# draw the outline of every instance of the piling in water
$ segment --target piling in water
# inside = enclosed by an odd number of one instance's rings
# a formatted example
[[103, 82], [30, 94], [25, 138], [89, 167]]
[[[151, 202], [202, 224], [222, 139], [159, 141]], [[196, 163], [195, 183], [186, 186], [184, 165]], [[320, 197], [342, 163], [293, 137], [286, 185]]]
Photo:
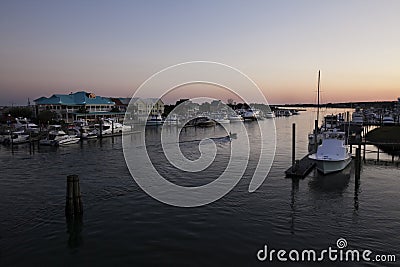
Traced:
[[73, 183], [74, 175], [71, 175], [67, 176], [67, 187], [66, 200], [65, 213], [67, 217], [73, 217], [74, 213], [74, 209], [73, 194]]
[[79, 176], [75, 175], [74, 177], [73, 184], [74, 206], [74, 213], [79, 215], [83, 214], [83, 207], [81, 197], [80, 187], [79, 180]]
[[81, 196], [80, 188], [79, 179], [78, 175], [70, 175], [68, 176], [67, 177], [67, 190], [66, 203], [65, 212], [67, 217], [81, 216], [83, 213], [83, 206]]
[[355, 165], [355, 176], [356, 180], [359, 180], [360, 179], [361, 165], [361, 149], [360, 145], [357, 149], [356, 147]]
[[292, 125], [292, 166], [295, 166], [295, 143], [296, 129], [296, 125], [294, 122]]

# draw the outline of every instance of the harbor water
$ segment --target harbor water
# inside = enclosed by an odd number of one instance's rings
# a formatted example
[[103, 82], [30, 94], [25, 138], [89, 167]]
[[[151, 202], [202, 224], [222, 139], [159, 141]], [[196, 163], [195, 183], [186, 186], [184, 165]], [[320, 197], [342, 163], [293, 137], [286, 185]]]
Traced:
[[[101, 140], [90, 140], [66, 147], [42, 147], [29, 154], [29, 144], [15, 147], [13, 154], [10, 147], [0, 146], [0, 266], [85, 266], [89, 265], [104, 266], [126, 265], [137, 266], [248, 266], [272, 264], [257, 260], [257, 252], [266, 245], [271, 249], [299, 250], [308, 249], [321, 250], [336, 246], [336, 242], [340, 237], [346, 239], [348, 249], [370, 250], [375, 254], [395, 254], [399, 262], [400, 233], [400, 169], [392, 165], [376, 165], [370, 162], [362, 166], [360, 184], [356, 186], [352, 164], [342, 172], [323, 177], [315, 171], [305, 178], [297, 181], [285, 178], [284, 172], [291, 164], [291, 135], [292, 123], [296, 123], [296, 157], [300, 160], [307, 152], [307, 135], [312, 130], [315, 114], [311, 111], [306, 111], [296, 116], [275, 118], [277, 142], [274, 162], [266, 180], [255, 192], [249, 193], [248, 188], [257, 160], [257, 146], [251, 155], [249, 164], [243, 177], [232, 191], [219, 200], [205, 206], [190, 208], [183, 208], [166, 205], [147, 195], [133, 180], [125, 162], [121, 137], [105, 138]], [[152, 148], [151, 158], [160, 172], [167, 175], [173, 173], [172, 179], [175, 183], [187, 186], [196, 186], [205, 184], [216, 178], [226, 166], [229, 158], [230, 142], [216, 141], [218, 153], [212, 165], [200, 174], [194, 175], [174, 170], [165, 160], [158, 142], [159, 130], [156, 126], [146, 132], [146, 138]], [[82, 220], [70, 222], [65, 217], [66, 177], [71, 174], [79, 174], [84, 211]], [[187, 141], [227, 135], [221, 126], [206, 128], [189, 128], [181, 133], [181, 139]], [[181, 143], [182, 153], [189, 158], [198, 156], [198, 141]], [[256, 122], [248, 122], [245, 127], [253, 146], [258, 135]], [[326, 266], [360, 266], [359, 262], [325, 262]], [[390, 263], [362, 262], [368, 266], [388, 266]], [[259, 122], [264, 127], [273, 127], [273, 121], [266, 119]], [[285, 262], [285, 266], [307, 266], [308, 262], [298, 263]], [[137, 136], [131, 134], [132, 143], [136, 142]], [[231, 142], [239, 142], [241, 137], [240, 131], [237, 139]], [[381, 160], [392, 157], [382, 154]], [[235, 125], [231, 124], [231, 130], [235, 133]], [[335, 113], [344, 111], [326, 110]], [[275, 260], [274, 265], [281, 263]]]

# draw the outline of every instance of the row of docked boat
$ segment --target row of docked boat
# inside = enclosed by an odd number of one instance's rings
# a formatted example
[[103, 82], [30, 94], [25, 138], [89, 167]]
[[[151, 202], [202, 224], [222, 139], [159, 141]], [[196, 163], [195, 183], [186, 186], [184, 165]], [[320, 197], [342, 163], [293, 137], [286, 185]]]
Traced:
[[[222, 124], [226, 124], [247, 121], [263, 120], [265, 118], [275, 118], [275, 112], [268, 112], [264, 113], [259, 110], [255, 109], [247, 109], [245, 110], [238, 110], [234, 113], [229, 114], [221, 113], [205, 113], [199, 114], [198, 118], [203, 118], [198, 122], [201, 124], [193, 126], [209, 125]], [[155, 115], [150, 115], [146, 122], [146, 126], [155, 126], [164, 124], [173, 126], [176, 125], [180, 125], [188, 119], [183, 115], [171, 114], [164, 119], [162, 117], [159, 113]], [[207, 123], [204, 123], [205, 118], [208, 118]]]
[[399, 113], [391, 110], [376, 110], [373, 108], [362, 110], [360, 108], [356, 108], [356, 110], [352, 115], [352, 123], [361, 126], [365, 124], [374, 125], [376, 125], [391, 126], [396, 124], [396, 117], [397, 119], [397, 123], [399, 119]]
[[[25, 127], [21, 127], [19, 123], [22, 120], [17, 120], [17, 122], [14, 126], [14, 132], [9, 129], [0, 134], [0, 143], [16, 145], [38, 140], [40, 145], [51, 146], [75, 144], [82, 139], [94, 139], [94, 138], [110, 136], [133, 130], [132, 127], [124, 125], [110, 119], [106, 119], [94, 124], [89, 124], [87, 121], [83, 120], [74, 121], [74, 123], [63, 129], [62, 125], [49, 125], [46, 130], [40, 131], [38, 126], [36, 131], [35, 124], [29, 122], [25, 123]], [[35, 131], [31, 130], [34, 126]]]

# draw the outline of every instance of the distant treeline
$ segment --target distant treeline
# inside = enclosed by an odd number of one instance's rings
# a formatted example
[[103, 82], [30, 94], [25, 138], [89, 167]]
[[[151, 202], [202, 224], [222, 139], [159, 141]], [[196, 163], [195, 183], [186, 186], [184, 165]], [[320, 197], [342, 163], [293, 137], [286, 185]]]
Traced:
[[[377, 108], [391, 109], [395, 107], [396, 103], [399, 103], [396, 101], [376, 101], [372, 102], [356, 102], [334, 103], [330, 103], [320, 104], [320, 107], [333, 108], [353, 108], [357, 107], [364, 108], [368, 108], [372, 107]], [[317, 104], [303, 104], [297, 103], [299, 104], [290, 104], [278, 105], [274, 105], [272, 106], [279, 107], [301, 107], [306, 108], [313, 107], [317, 107]]]

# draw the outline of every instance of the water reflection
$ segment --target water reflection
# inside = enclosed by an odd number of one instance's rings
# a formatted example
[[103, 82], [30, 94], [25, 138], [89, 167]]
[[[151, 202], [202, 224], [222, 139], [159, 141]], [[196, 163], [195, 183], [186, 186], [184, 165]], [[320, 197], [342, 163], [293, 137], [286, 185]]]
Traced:
[[68, 237], [68, 247], [72, 249], [77, 248], [81, 246], [83, 242], [82, 234], [83, 226], [83, 220], [82, 216], [77, 216], [70, 218], [66, 217], [67, 232], [69, 236]]
[[310, 178], [309, 186], [311, 190], [319, 192], [342, 192], [348, 187], [352, 168], [351, 169], [352, 164], [349, 164], [345, 169], [339, 172], [333, 173], [326, 175], [322, 174], [315, 169], [313, 174]]
[[290, 228], [291, 234], [294, 234], [295, 232], [295, 220], [296, 210], [295, 206], [296, 200], [296, 194], [298, 193], [299, 189], [299, 179], [294, 179], [296, 178], [292, 179], [291, 196], [291, 205], [290, 203], [291, 211], [291, 224]]

